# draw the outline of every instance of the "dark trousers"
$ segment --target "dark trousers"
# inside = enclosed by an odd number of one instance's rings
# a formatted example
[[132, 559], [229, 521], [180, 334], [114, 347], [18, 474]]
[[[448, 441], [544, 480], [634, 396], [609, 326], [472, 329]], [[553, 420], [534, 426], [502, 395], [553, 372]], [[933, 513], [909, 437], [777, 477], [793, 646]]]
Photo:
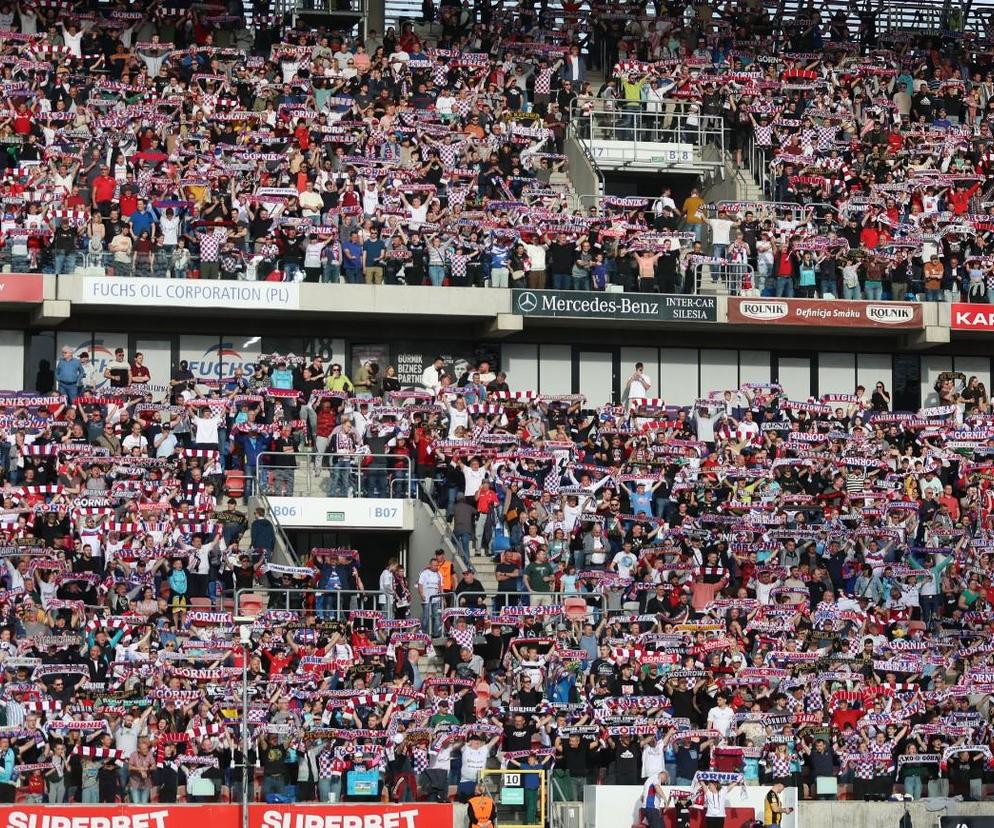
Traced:
[[448, 802], [448, 773], [442, 769], [429, 769], [421, 773], [418, 779], [419, 792], [427, 801]]

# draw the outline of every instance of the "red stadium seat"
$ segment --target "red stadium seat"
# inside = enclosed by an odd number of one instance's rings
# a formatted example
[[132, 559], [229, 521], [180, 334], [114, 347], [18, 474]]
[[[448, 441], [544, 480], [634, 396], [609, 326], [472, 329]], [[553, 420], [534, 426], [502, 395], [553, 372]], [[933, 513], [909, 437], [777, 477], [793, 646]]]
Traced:
[[244, 593], [239, 596], [237, 611], [239, 615], [250, 616], [257, 616], [263, 611], [265, 603], [263, 596], [253, 593]]
[[231, 470], [226, 473], [225, 478], [225, 489], [228, 496], [235, 498], [240, 498], [244, 496], [245, 492], [246, 476], [244, 472], [240, 470]]

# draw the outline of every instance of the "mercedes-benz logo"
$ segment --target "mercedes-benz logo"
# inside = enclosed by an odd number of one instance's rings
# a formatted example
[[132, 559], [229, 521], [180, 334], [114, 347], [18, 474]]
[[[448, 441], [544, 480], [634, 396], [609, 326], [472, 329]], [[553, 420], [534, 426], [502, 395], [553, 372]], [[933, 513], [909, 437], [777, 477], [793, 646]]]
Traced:
[[538, 305], [538, 300], [534, 293], [529, 291], [519, 295], [517, 304], [520, 311], [527, 313], [529, 313], [537, 309]]

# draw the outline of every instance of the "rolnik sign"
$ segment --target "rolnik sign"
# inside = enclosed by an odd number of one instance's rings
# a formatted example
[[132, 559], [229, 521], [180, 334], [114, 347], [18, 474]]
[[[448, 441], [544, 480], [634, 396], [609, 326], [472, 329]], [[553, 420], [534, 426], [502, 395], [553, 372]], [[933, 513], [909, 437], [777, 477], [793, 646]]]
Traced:
[[717, 322], [717, 301], [715, 297], [705, 296], [622, 293], [605, 293], [584, 291], [537, 290], [514, 289], [512, 293], [512, 308], [514, 312], [529, 317], [592, 319], [603, 319], [634, 322]]
[[922, 308], [919, 303], [792, 299], [760, 299], [728, 298], [728, 322], [735, 324], [772, 324], [779, 325], [892, 329], [920, 329], [924, 327]]

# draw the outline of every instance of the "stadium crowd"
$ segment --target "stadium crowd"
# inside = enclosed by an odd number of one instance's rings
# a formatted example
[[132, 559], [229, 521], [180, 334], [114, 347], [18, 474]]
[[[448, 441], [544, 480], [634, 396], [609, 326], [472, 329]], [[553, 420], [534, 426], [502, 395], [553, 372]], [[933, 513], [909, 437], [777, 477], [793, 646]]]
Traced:
[[[249, 799], [346, 797], [364, 781], [397, 800], [471, 797], [482, 769], [499, 765], [550, 770], [561, 797], [576, 797], [586, 780], [644, 785], [647, 819], [658, 825], [667, 783], [720, 812], [739, 785], [799, 786], [806, 796], [983, 795], [992, 772], [991, 580], [994, 434], [986, 389], [976, 379], [945, 373], [936, 384], [937, 404], [911, 413], [892, 412], [887, 389], [792, 401], [774, 384], [721, 389], [683, 409], [658, 401], [640, 364], [625, 383], [623, 402], [593, 408], [581, 397], [516, 392], [484, 362], [455, 379], [437, 362], [424, 371], [423, 388], [356, 395], [336, 364], [325, 382], [342, 390], [283, 391], [278, 375], [322, 376], [321, 363], [266, 356], [249, 384], [221, 388], [177, 369], [161, 401], [120, 354], [101, 385], [42, 395], [0, 395], [4, 432], [0, 662], [0, 801], [136, 802], [240, 798], [243, 668], [251, 738]], [[415, 472], [447, 510], [464, 559], [461, 566], [441, 550], [415, 578], [390, 559], [371, 590], [359, 577], [362, 549], [313, 549], [301, 561], [276, 562], [274, 528], [261, 509], [251, 524], [223, 489], [229, 469], [249, 469], [261, 451], [294, 454], [334, 491], [378, 448]], [[273, 600], [240, 639], [231, 609], [231, 593], [259, 588], [314, 588]], [[472, 568], [488, 554], [496, 561], [497, 594], [486, 594]], [[263, 484], [284, 492], [295, 473], [277, 465]], [[422, 676], [420, 654], [436, 647], [444, 667]], [[526, 781], [525, 817], [534, 817], [538, 790]]]
[[[511, 10], [425, 4], [438, 36], [424, 42], [411, 23], [363, 38], [321, 29], [295, 29], [257, 7], [254, 34], [224, 7], [103, 5], [24, 0], [1, 14], [4, 109], [0, 113], [3, 248], [12, 270], [152, 276], [605, 289], [694, 291], [700, 266], [735, 276], [734, 288], [750, 294], [991, 300], [990, 217], [984, 210], [990, 159], [991, 61], [982, 44], [955, 31], [876, 33], [874, 9], [861, 10], [859, 37], [851, 39], [844, 12], [825, 22], [815, 10], [776, 28], [761, 3], [665, 4], [579, 8], [537, 10], [526, 0]], [[571, 211], [561, 180], [564, 134], [572, 119], [581, 134], [696, 141], [694, 133], [713, 121], [737, 164], [752, 147], [753, 173], [772, 168], [766, 202], [706, 204], [696, 189], [679, 205], [668, 190], [656, 198], [602, 198], [595, 208]], [[604, 81], [588, 80], [588, 60]]]
[[[644, 786], [647, 822], [661, 825], [662, 786], [674, 784], [718, 813], [736, 785], [798, 786], [806, 796], [984, 795], [992, 774], [991, 556], [994, 552], [994, 432], [986, 389], [972, 377], [941, 376], [934, 407], [893, 413], [887, 388], [795, 401], [771, 384], [720, 390], [684, 409], [667, 406], [638, 367], [618, 404], [516, 390], [487, 364], [454, 378], [436, 360], [417, 390], [402, 389], [394, 376], [347, 378], [340, 365], [271, 354], [252, 375], [212, 384], [179, 364], [161, 395], [139, 358], [118, 354], [101, 377], [70, 350], [55, 364], [52, 394], [0, 394], [1, 554], [0, 801], [97, 802], [342, 797], [370, 780], [394, 799], [469, 797], [485, 767], [550, 769], [560, 795], [572, 799], [587, 780]], [[682, 290], [696, 265], [753, 265], [763, 281], [745, 289], [843, 295], [987, 298], [989, 217], [971, 207], [985, 182], [989, 137], [987, 59], [962, 39], [923, 43], [910, 36], [880, 44], [867, 11], [858, 42], [836, 21], [791, 30], [786, 52], [771, 55], [758, 6], [737, 3], [718, 18], [683, 17], [681, 3], [660, 4], [650, 32], [642, 15], [595, 14], [595, 31], [565, 28], [529, 6], [467, 23], [452, 4], [439, 9], [441, 40], [423, 45], [410, 27], [365, 39], [262, 27], [247, 45], [228, 13], [125, 6], [94, 12], [50, 1], [2, 5], [4, 238], [14, 271], [106, 266], [116, 274], [469, 284]], [[773, 201], [756, 205], [607, 199], [592, 214], [568, 215], [553, 181], [566, 122], [598, 98], [615, 100], [619, 129], [668, 131], [698, 115], [721, 114], [734, 152], [756, 141], [778, 171]], [[360, 472], [384, 495], [410, 465], [448, 514], [465, 569], [442, 552], [414, 577], [391, 559], [370, 591], [359, 574], [364, 549], [311, 549], [301, 561], [277, 561], [275, 530], [263, 511], [250, 521], [226, 488], [235, 470], [250, 484], [266, 451], [266, 491], [291, 495], [302, 458], [332, 494], [346, 494]], [[231, 609], [233, 591], [312, 587], [261, 613], [242, 644]], [[487, 594], [471, 569], [485, 555], [496, 560], [497, 593]], [[585, 86], [588, 57], [612, 75], [599, 90]], [[420, 653], [438, 649], [443, 670], [422, 676]], [[525, 781], [525, 819], [533, 823], [538, 791]], [[250, 698], [242, 721], [243, 670]]]

